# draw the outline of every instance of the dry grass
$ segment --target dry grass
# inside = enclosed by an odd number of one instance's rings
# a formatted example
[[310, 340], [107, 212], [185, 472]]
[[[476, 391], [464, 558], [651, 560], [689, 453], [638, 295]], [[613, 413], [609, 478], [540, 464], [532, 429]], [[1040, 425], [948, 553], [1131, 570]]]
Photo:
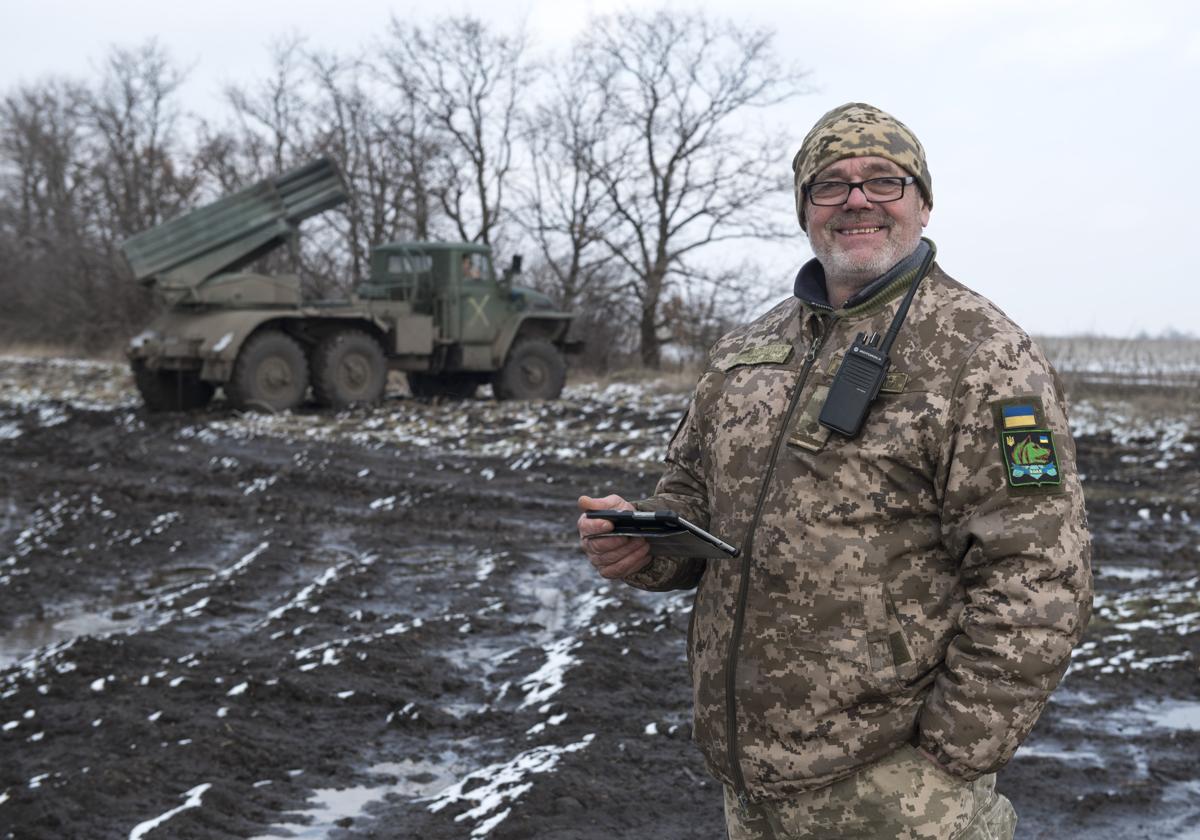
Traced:
[[692, 365], [680, 366], [655, 370], [638, 366], [625, 368], [599, 373], [592, 371], [569, 368], [568, 381], [570, 385], [594, 385], [601, 388], [614, 384], [634, 383], [644, 385], [648, 392], [661, 394], [687, 392], [694, 387], [701, 372], [699, 363]]
[[104, 350], [97, 352], [89, 351], [80, 346], [49, 342], [0, 342], [0, 355], [14, 357], [37, 358], [65, 358], [115, 362], [124, 361], [126, 342], [115, 344]]
[[1200, 340], [1185, 338], [1145, 338], [1125, 339], [1096, 336], [1042, 337], [1038, 340], [1061, 376], [1072, 402], [1083, 399], [1104, 401], [1114, 398], [1142, 419], [1191, 413], [1200, 405]]
[[1095, 380], [1108, 379], [1114, 382], [1138, 382], [1142, 384], [1200, 384], [1200, 340], [1187, 338], [1140, 338], [1126, 339], [1097, 336], [1074, 336], [1070, 337], [1042, 337], [1037, 339], [1060, 374]]
[[[1159, 411], [1171, 412], [1200, 405], [1200, 339], [1180, 338], [1146, 338], [1126, 339], [1097, 336], [1042, 337], [1036, 338], [1060, 374], [1072, 399], [1108, 396], [1133, 400], [1147, 416]], [[602, 387], [616, 383], [639, 383], [658, 393], [688, 392], [692, 389], [701, 371], [698, 362], [654, 371], [634, 365], [602, 373], [571, 367], [568, 380], [573, 385], [590, 384]]]

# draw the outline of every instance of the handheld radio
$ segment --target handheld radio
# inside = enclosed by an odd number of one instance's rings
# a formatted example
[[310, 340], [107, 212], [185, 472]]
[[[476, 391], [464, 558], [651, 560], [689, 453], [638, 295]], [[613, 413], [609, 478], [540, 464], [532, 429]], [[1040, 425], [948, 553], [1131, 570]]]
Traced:
[[847, 437], [854, 437], [860, 432], [871, 405], [876, 398], [885, 379], [890, 365], [890, 351], [919, 285], [935, 256], [935, 251], [931, 248], [919, 267], [916, 277], [891, 323], [881, 344], [877, 331], [869, 337], [860, 332], [844, 357], [831, 385], [818, 419], [820, 424]]

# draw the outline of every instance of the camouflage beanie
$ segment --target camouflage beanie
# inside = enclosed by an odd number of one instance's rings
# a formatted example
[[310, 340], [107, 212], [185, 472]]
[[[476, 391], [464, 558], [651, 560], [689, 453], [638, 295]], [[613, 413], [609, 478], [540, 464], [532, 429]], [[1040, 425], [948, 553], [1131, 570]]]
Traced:
[[865, 103], [847, 103], [825, 114], [808, 133], [793, 161], [796, 208], [801, 227], [807, 232], [801, 186], [808, 184], [817, 173], [837, 161], [851, 157], [878, 156], [892, 161], [915, 177], [928, 206], [932, 207], [932, 192], [931, 179], [923, 147], [912, 132], [902, 123], [883, 111]]

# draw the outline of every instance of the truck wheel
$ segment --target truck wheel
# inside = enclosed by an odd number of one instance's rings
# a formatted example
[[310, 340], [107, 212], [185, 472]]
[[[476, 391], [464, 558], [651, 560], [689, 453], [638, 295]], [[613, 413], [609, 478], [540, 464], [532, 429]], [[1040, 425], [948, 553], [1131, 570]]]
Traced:
[[294, 408], [300, 404], [308, 387], [308, 369], [303, 350], [295, 340], [277, 330], [267, 330], [255, 334], [247, 340], [238, 355], [231, 378], [225, 386], [226, 393], [234, 407], [241, 409], [263, 409], [274, 412]]
[[320, 404], [335, 408], [343, 408], [356, 404], [372, 404], [379, 401], [383, 394], [386, 378], [386, 362], [383, 351], [378, 342], [361, 330], [342, 330], [331, 334], [319, 343], [312, 357], [312, 381], [314, 396]]
[[473, 373], [463, 374], [448, 373], [444, 374], [429, 374], [410, 371], [407, 375], [410, 391], [414, 397], [442, 397], [454, 399], [468, 399], [474, 396], [480, 384], [486, 380]]
[[206, 407], [215, 392], [215, 386], [201, 379], [197, 371], [150, 370], [141, 359], [131, 363], [136, 385], [148, 410], [152, 412], [181, 411], [193, 411]]
[[560, 351], [550, 342], [539, 339], [521, 341], [513, 345], [503, 366], [494, 376], [493, 386], [496, 397], [501, 400], [516, 399], [528, 400], [539, 399], [554, 399], [560, 396], [565, 383], [566, 363]]

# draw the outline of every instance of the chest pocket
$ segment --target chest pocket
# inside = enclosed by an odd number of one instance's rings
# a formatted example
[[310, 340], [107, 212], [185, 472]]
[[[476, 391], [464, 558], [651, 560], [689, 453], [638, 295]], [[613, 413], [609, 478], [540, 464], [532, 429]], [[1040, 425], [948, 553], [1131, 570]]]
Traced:
[[733, 432], [748, 422], [757, 425], [757, 432], [761, 432], [761, 424], [781, 414], [786, 402], [787, 385], [794, 380], [795, 371], [786, 365], [794, 352], [791, 344], [771, 344], [740, 350], [713, 361], [713, 368], [724, 374], [718, 397], [720, 403], [715, 414], [722, 418], [722, 425]]
[[[819, 423], [819, 416], [829, 393], [830, 385], [842, 362], [843, 354], [838, 352], [830, 361], [822, 375], [822, 383], [818, 384], [797, 416], [787, 442], [790, 447], [809, 452], [819, 452], [826, 446], [832, 431]], [[893, 395], [903, 393], [908, 383], [908, 374], [900, 371], [889, 370], [872, 410], [876, 409], [885, 395]]]
[[[713, 359], [699, 387], [698, 404], [703, 406], [702, 447], [706, 455], [706, 469], [714, 516], [724, 511], [729, 515], [749, 515], [764, 476], [773, 442], [781, 431], [780, 425], [796, 380], [796, 351], [791, 343], [775, 343], [738, 349]], [[722, 527], [735, 527], [727, 521]]]
[[794, 380], [795, 372], [786, 364], [792, 357], [794, 349], [791, 344], [768, 344], [739, 350], [714, 360], [711, 367], [723, 374], [718, 387], [714, 416], [721, 418], [718, 435], [739, 439], [748, 434], [758, 439], [773, 418], [781, 416], [786, 404], [788, 385]]

